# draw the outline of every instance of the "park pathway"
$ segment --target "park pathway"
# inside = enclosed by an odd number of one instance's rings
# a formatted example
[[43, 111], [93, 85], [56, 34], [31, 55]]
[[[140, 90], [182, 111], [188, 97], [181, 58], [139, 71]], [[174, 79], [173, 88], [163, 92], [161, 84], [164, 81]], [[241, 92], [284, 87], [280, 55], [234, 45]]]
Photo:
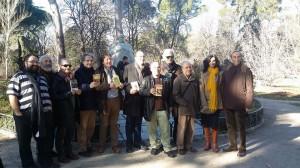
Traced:
[[[104, 154], [95, 156], [90, 158], [81, 158], [80, 160], [61, 166], [65, 168], [81, 168], [90, 167], [113, 168], [191, 168], [207, 167], [208, 168], [288, 168], [298, 168], [300, 164], [300, 107], [300, 103], [295, 102], [291, 103], [287, 101], [279, 101], [259, 98], [264, 107], [264, 116], [265, 122], [261, 127], [256, 130], [248, 132], [247, 138], [248, 154], [245, 158], [237, 158], [235, 152], [231, 153], [220, 153], [216, 154], [211, 152], [202, 152], [200, 148], [203, 142], [202, 138], [199, 139], [199, 137], [195, 139], [195, 146], [199, 149], [199, 153], [193, 154], [189, 153], [183, 156], [179, 156], [176, 158], [168, 158], [162, 153], [157, 156], [151, 156], [149, 151], [139, 151], [129, 154], [123, 153], [118, 155], [112, 154], [110, 150], [107, 150]], [[20, 163], [16, 141], [14, 140], [4, 140], [0, 141], [0, 155], [6, 167], [20, 167]], [[221, 135], [219, 141], [221, 147], [226, 145], [226, 136]], [[0, 135], [0, 139], [5, 137]]]

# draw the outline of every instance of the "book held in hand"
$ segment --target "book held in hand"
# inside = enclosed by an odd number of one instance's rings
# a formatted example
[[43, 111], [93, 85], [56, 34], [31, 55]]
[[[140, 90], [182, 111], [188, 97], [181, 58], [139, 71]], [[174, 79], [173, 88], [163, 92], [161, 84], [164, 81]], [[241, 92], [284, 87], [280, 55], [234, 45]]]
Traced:
[[135, 82], [130, 82], [131, 87], [134, 91], [135, 90], [139, 91], [140, 87], [139, 89], [139, 85], [137, 81], [133, 81]]
[[112, 80], [113, 84], [117, 87], [120, 87], [121, 83], [118, 75], [114, 74], [112, 78]]
[[71, 89], [78, 89], [78, 83], [76, 79], [72, 79], [71, 81], [70, 79], [70, 85]]
[[154, 85], [155, 91], [155, 96], [162, 96], [163, 85], [161, 84], [156, 84]]
[[96, 82], [100, 82], [100, 80], [101, 78], [99, 73], [95, 73], [97, 74], [93, 74], [93, 81]]

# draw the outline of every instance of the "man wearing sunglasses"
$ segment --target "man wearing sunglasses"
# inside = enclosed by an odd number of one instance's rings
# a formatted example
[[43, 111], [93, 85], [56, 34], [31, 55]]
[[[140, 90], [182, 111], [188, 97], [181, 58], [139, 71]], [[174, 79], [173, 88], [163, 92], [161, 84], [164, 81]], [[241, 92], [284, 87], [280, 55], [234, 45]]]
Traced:
[[74, 131], [75, 127], [75, 106], [73, 102], [74, 95], [81, 95], [81, 90], [77, 88], [72, 90], [70, 83], [72, 70], [71, 72], [71, 65], [69, 61], [65, 59], [61, 59], [59, 62], [59, 71], [55, 75], [52, 82], [52, 90], [51, 94], [53, 102], [53, 108], [56, 113], [56, 120], [57, 130], [56, 134], [55, 141], [56, 150], [58, 154], [58, 161], [63, 163], [67, 163], [71, 160], [77, 160], [79, 157], [73, 153], [71, 141], [72, 141]]
[[[168, 77], [171, 79], [171, 84], [170, 88], [172, 91], [174, 81], [177, 76], [181, 73], [181, 66], [176, 63], [174, 59], [175, 54], [173, 49], [165, 49], [162, 56], [164, 61], [167, 63], [167, 70], [168, 70], [167, 74], [164, 75]], [[172, 131], [172, 145], [176, 146], [177, 136], [177, 135], [178, 115], [176, 103], [173, 102], [175, 102], [171, 97], [170, 104], [170, 108], [169, 110], [172, 114], [174, 122], [171, 128], [173, 128]]]

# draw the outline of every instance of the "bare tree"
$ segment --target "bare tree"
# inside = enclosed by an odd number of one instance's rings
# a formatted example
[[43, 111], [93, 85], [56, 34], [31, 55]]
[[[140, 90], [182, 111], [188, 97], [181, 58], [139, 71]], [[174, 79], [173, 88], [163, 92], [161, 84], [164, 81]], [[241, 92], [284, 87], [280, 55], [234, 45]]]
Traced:
[[110, 26], [113, 20], [112, 16], [113, 9], [112, 4], [107, 1], [103, 0], [96, 1], [92, 0], [65, 0], [66, 5], [69, 12], [69, 16], [78, 30], [79, 30], [81, 45], [81, 51], [86, 53], [87, 48], [91, 49], [97, 56], [100, 56], [100, 52], [103, 51], [104, 40], [106, 35], [106, 33], [110, 31]]
[[3, 57], [5, 62], [5, 78], [8, 79], [8, 72], [9, 52], [10, 47], [9, 45], [9, 41], [11, 36], [15, 30], [23, 20], [30, 16], [30, 14], [25, 11], [25, 7], [20, 0], [1, 0], [0, 11], [0, 21], [1, 31], [3, 32], [4, 38], [4, 53]]
[[123, 23], [124, 27], [124, 31], [128, 37], [129, 42], [134, 50], [138, 49], [139, 47], [138, 46], [139, 36], [143, 31], [147, 31], [147, 29], [151, 24], [151, 20], [154, 16], [156, 12], [156, 10], [151, 1], [149, 0], [139, 1], [141, 0], [129, 0], [124, 2], [124, 18]]

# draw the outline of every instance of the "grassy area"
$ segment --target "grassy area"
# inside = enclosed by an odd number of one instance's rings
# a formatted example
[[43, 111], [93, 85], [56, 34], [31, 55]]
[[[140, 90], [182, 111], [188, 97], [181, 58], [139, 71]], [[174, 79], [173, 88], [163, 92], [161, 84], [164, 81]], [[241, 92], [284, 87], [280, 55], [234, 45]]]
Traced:
[[8, 99], [6, 93], [7, 81], [3, 80], [0, 80], [0, 113], [8, 114], [12, 114], [12, 111], [9, 105]]

